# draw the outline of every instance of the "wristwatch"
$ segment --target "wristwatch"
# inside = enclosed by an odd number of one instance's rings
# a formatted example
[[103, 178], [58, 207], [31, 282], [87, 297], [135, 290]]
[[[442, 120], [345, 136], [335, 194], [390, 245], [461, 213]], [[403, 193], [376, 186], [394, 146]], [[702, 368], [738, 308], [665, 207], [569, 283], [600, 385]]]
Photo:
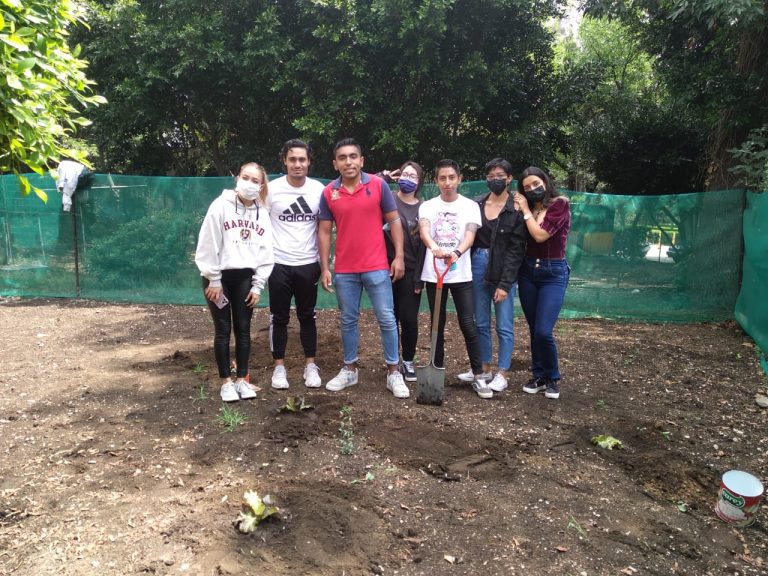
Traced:
[[528, 213], [524, 215], [524, 220], [526, 221], [532, 218], [532, 213]]

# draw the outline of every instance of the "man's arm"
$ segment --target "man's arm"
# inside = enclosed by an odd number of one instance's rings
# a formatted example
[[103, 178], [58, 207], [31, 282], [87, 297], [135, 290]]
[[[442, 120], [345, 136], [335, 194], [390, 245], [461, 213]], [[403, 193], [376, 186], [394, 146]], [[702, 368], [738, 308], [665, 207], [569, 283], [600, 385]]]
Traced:
[[332, 224], [332, 220], [320, 220], [318, 224], [318, 248], [320, 257], [321, 273], [321, 282], [322, 288], [329, 292], [333, 292], [332, 283], [332, 276], [329, 265], [330, 255]]
[[395, 250], [395, 255], [390, 268], [390, 275], [393, 282], [398, 280], [403, 277], [405, 271], [403, 246], [404, 238], [404, 234], [401, 220], [398, 211], [395, 210], [384, 214], [385, 220], [388, 222], [391, 239]]

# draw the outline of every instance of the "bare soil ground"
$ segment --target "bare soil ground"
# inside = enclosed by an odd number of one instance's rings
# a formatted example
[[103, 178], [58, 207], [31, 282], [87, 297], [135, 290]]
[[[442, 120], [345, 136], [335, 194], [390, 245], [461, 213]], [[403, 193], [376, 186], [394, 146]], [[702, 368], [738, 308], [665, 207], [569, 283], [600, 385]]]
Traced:
[[[252, 379], [263, 387], [256, 400], [235, 404], [248, 421], [228, 433], [217, 419], [221, 407], [211, 346], [212, 324], [203, 307], [118, 305], [84, 301], [0, 299], [0, 358], [0, 575], [190, 574], [201, 575], [569, 575], [766, 575], [768, 556], [765, 505], [753, 526], [737, 530], [713, 515], [720, 474], [735, 467], [768, 477], [768, 414], [755, 404], [754, 395], [766, 385], [751, 342], [734, 323], [693, 325], [618, 324], [605, 321], [561, 321], [557, 329], [564, 375], [561, 400], [523, 394], [520, 387], [527, 378], [527, 326], [519, 319], [510, 390], [484, 401], [454, 379], [466, 367], [463, 343], [453, 318], [449, 322], [446, 402], [441, 408], [396, 400], [386, 390], [378, 330], [370, 312], [363, 317], [361, 384], [341, 393], [303, 389], [299, 360], [289, 362], [289, 391], [268, 388], [271, 358], [267, 341], [268, 313], [258, 309], [253, 334]], [[264, 521], [254, 534], [242, 535], [233, 528], [244, 492], [249, 489], [277, 497], [283, 516]], [[334, 311], [319, 312], [322, 379], [330, 378], [341, 364], [338, 322]], [[338, 412], [344, 405], [352, 408], [354, 453], [341, 455]], [[277, 412], [288, 395], [304, 395], [315, 408], [295, 415]], [[624, 442], [624, 450], [604, 450], [589, 443], [596, 434], [610, 434]], [[294, 318], [288, 355], [300, 356]], [[428, 341], [422, 336], [418, 355], [427, 358]]]

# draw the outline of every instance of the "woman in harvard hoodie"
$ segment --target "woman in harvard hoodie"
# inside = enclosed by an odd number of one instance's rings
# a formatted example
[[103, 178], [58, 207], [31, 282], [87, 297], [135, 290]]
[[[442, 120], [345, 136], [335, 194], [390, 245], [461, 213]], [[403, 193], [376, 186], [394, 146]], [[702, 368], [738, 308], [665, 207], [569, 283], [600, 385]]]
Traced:
[[[195, 258], [196, 263], [203, 277], [203, 289], [215, 326], [214, 349], [219, 375], [222, 380], [221, 399], [228, 402], [256, 397], [255, 391], [246, 380], [250, 351], [250, 325], [253, 312], [274, 265], [271, 224], [266, 202], [268, 192], [266, 171], [257, 163], [247, 163], [241, 167], [234, 190], [225, 189], [210, 205], [200, 231]], [[233, 382], [230, 377], [230, 335], [234, 325], [237, 379]]]

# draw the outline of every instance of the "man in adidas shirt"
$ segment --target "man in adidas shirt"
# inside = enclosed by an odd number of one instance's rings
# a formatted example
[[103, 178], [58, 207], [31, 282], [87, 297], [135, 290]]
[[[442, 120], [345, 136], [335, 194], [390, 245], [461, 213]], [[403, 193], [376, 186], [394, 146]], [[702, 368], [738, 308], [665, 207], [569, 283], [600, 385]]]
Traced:
[[313, 154], [308, 144], [298, 139], [286, 141], [280, 152], [280, 159], [286, 170], [286, 175], [270, 182], [269, 191], [270, 214], [273, 230], [275, 266], [269, 278], [270, 322], [270, 345], [275, 365], [271, 382], [272, 388], [283, 389], [290, 387], [284, 362], [291, 303], [295, 297], [297, 317], [300, 325], [300, 339], [306, 360], [303, 377], [306, 387], [316, 388], [322, 385], [315, 359], [317, 344], [317, 332], [315, 318], [315, 309], [317, 298], [317, 285], [321, 270], [317, 242], [317, 217], [324, 184], [307, 177]]

